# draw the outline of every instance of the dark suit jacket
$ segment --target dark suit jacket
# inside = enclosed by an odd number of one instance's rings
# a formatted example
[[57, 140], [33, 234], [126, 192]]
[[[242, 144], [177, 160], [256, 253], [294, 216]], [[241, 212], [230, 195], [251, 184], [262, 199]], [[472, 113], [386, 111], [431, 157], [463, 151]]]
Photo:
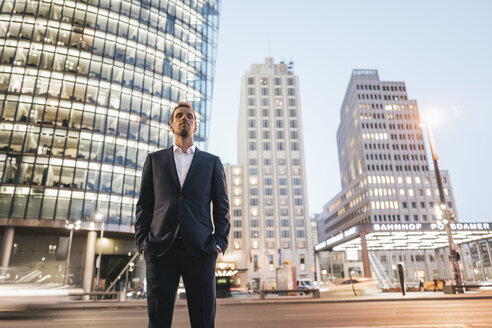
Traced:
[[[136, 209], [136, 219], [135, 228], [137, 248], [143, 250], [151, 256], [160, 256], [168, 250], [176, 237], [179, 228], [186, 249], [193, 256], [202, 257], [216, 253], [216, 244], [224, 253], [227, 247], [230, 227], [229, 205], [225, 173], [221, 162], [218, 157], [196, 148], [193, 159], [182, 188], [180, 186], [175, 164], [173, 152], [173, 147], [149, 154], [143, 168], [140, 194]], [[210, 203], [213, 203], [213, 225], [211, 218]]]

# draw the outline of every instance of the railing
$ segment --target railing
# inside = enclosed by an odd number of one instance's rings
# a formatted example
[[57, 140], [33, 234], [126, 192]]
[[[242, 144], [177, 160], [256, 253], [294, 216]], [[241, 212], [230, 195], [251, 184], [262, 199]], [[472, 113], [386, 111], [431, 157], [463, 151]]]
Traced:
[[[89, 296], [89, 298], [95, 297], [94, 298], [95, 301], [105, 299], [103, 300], [116, 301], [125, 301], [126, 299], [127, 288], [128, 280], [128, 272], [131, 267], [133, 267], [133, 263], [140, 253], [136, 252], [121, 271], [111, 283], [108, 288], [104, 291], [98, 291], [86, 292], [74, 293], [70, 296]], [[119, 291], [114, 290], [117, 282], [122, 278], [123, 274], [125, 274], [125, 282], [123, 290]]]
[[[126, 299], [126, 295], [128, 282], [128, 272], [130, 268], [135, 260], [139, 255], [138, 251], [133, 254], [133, 255], [129, 261], [117, 276], [111, 283], [104, 293], [108, 293], [120, 295], [120, 300], [124, 300]], [[114, 288], [117, 282], [122, 278], [123, 274], [125, 274], [125, 282], [124, 286], [123, 291], [119, 292], [115, 292]], [[112, 288], [113, 290], [111, 293]]]
[[75, 293], [71, 293], [70, 296], [89, 296], [89, 299], [91, 296], [95, 296], [94, 300], [97, 300], [100, 295], [102, 297], [100, 298], [104, 298], [106, 296], [112, 296], [114, 297], [107, 300], [116, 301], [120, 301], [121, 299], [121, 293], [115, 291], [111, 292], [103, 291], [94, 291], [92, 292], [85, 292]]
[[388, 274], [384, 269], [384, 268], [381, 263], [377, 254], [373, 253], [374, 252], [369, 252], [370, 261], [372, 269], [376, 274], [381, 285], [383, 289], [391, 288], [390, 284], [392, 283]]

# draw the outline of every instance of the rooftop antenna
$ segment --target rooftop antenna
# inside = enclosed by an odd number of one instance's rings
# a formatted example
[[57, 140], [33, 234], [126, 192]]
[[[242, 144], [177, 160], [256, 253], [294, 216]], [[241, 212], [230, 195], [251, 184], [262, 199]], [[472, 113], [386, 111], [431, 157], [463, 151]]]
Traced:
[[292, 58], [289, 60], [288, 69], [288, 71], [292, 72], [294, 66], [294, 62]]
[[269, 31], [267, 37], [268, 35], [268, 57], [271, 58], [271, 45], [270, 38], [270, 34]]

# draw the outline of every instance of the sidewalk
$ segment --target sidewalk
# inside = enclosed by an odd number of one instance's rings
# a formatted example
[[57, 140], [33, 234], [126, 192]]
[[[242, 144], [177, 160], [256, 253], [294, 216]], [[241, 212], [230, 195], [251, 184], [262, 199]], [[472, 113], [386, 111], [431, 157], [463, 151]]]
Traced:
[[[284, 296], [268, 295], [265, 300], [260, 300], [258, 295], [236, 297], [217, 299], [217, 305], [222, 306], [249, 305], [270, 304], [328, 303], [373, 302], [398, 301], [421, 301], [444, 300], [483, 299], [492, 299], [492, 290], [476, 292], [468, 292], [465, 294], [444, 294], [441, 292], [408, 292], [405, 297], [400, 293], [383, 293], [381, 292], [368, 295], [355, 296], [353, 295], [333, 295], [328, 292], [322, 292], [320, 298], [312, 298], [309, 296]], [[52, 309], [94, 309], [101, 308], [116, 309], [127, 308], [146, 309], [146, 300], [127, 300], [126, 302], [112, 301], [74, 301], [67, 303], [54, 305]], [[175, 301], [177, 307], [186, 307], [186, 299], [179, 299]]]

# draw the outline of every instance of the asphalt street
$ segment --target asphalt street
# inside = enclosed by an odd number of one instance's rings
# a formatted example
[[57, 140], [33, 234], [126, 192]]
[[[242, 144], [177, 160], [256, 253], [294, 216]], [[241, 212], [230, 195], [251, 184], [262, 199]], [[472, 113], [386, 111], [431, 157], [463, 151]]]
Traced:
[[[357, 328], [431, 328], [474, 327], [479, 328], [492, 327], [492, 299], [474, 300], [463, 300], [394, 301], [374, 302], [317, 304], [310, 303], [284, 304], [218, 305], [216, 328], [223, 328], [235, 327], [240, 328], [307, 327], [312, 328], [334, 327]], [[48, 327], [52, 328], [65, 327], [75, 328], [80, 327], [115, 327], [120, 328], [133, 327], [146, 327], [147, 322], [146, 311], [142, 309], [127, 308], [123, 309], [109, 309], [76, 309], [47, 312], [24, 314], [14, 317], [0, 319], [0, 327], [5, 328], [16, 327]], [[176, 307], [173, 327], [179, 328], [190, 327], [186, 307]]]

